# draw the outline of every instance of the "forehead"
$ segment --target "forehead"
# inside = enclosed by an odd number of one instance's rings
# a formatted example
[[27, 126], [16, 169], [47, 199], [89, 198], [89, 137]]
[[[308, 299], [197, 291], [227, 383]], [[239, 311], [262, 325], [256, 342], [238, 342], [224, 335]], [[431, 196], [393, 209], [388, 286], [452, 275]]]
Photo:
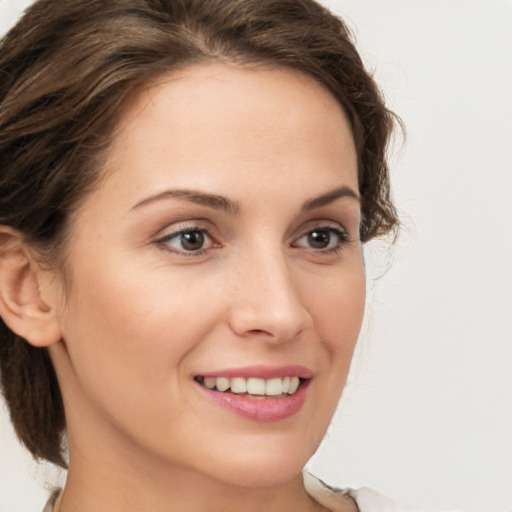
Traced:
[[[118, 127], [115, 143], [143, 142], [151, 143], [158, 128], [166, 130], [159, 134], [171, 141], [179, 138], [183, 154], [190, 148], [189, 144], [202, 147], [221, 142], [226, 143], [236, 128], [238, 134], [236, 147], [247, 150], [250, 144], [241, 148], [244, 135], [255, 136], [280, 132], [288, 135], [289, 145], [301, 138], [305, 141], [308, 135], [322, 133], [329, 134], [327, 141], [337, 138], [339, 143], [353, 143], [352, 137], [345, 141], [340, 129], [351, 131], [348, 121], [340, 105], [333, 95], [311, 77], [292, 70], [260, 67], [241, 68], [220, 64], [203, 64], [190, 67], [161, 77], [153, 84], [145, 88], [135, 97], [126, 110]], [[205, 130], [209, 130], [209, 137], [204, 137]], [[173, 149], [176, 154], [179, 147], [174, 145]]]
[[308, 186], [313, 176], [322, 189], [322, 178], [332, 181], [345, 180], [357, 190], [357, 158], [350, 125], [341, 107], [332, 94], [310, 77], [290, 70], [261, 68], [242, 69], [221, 64], [194, 66], [162, 77], [139, 93], [124, 112], [108, 156], [106, 170], [111, 179], [126, 187], [131, 181], [133, 190], [152, 189], [169, 186], [171, 180], [174, 187], [189, 187], [195, 178], [212, 192], [225, 193], [227, 187], [234, 193], [265, 182], [283, 190], [291, 178]]

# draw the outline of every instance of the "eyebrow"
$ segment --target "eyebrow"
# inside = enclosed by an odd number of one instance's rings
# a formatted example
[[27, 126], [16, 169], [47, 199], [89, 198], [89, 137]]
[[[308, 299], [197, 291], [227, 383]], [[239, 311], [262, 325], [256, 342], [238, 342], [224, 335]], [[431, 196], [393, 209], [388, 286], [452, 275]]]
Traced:
[[173, 190], [167, 190], [155, 195], [142, 200], [133, 206], [132, 211], [142, 206], [159, 200], [165, 198], [183, 198], [193, 203], [229, 213], [236, 214], [240, 212], [240, 206], [238, 202], [229, 199], [223, 196], [187, 189], [177, 189]]
[[[155, 202], [164, 198], [182, 198], [193, 203], [229, 213], [234, 214], [238, 214], [241, 208], [239, 203], [223, 196], [187, 189], [170, 189], [144, 199], [135, 204], [131, 210], [135, 210], [142, 206]], [[327, 205], [343, 197], [348, 197], [360, 201], [359, 195], [351, 188], [346, 186], [342, 186], [317, 197], [304, 202], [301, 208], [302, 212], [310, 211]]]
[[346, 197], [354, 199], [359, 202], [361, 201], [360, 196], [351, 188], [347, 186], [342, 186], [318, 197], [311, 199], [306, 201], [301, 208], [302, 212], [310, 211], [314, 209], [320, 208], [329, 204], [340, 198]]

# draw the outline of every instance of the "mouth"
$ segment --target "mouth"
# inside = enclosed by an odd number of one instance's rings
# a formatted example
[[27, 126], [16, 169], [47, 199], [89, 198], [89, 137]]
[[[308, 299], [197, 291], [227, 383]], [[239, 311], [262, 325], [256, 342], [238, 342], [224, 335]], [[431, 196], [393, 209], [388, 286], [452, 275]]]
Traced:
[[194, 381], [201, 394], [212, 403], [221, 408], [250, 420], [260, 422], [273, 422], [285, 420], [293, 417], [300, 411], [306, 402], [309, 392], [310, 384], [314, 377], [314, 373], [304, 366], [297, 365], [277, 366], [258, 365], [249, 367], [232, 368], [209, 373], [194, 375]]
[[222, 393], [229, 393], [251, 398], [261, 399], [270, 398], [285, 398], [296, 393], [305, 383], [308, 379], [301, 378], [297, 376], [276, 377], [267, 379], [252, 377], [232, 377], [222, 376], [216, 377], [199, 375], [194, 378], [196, 382], [210, 390]]

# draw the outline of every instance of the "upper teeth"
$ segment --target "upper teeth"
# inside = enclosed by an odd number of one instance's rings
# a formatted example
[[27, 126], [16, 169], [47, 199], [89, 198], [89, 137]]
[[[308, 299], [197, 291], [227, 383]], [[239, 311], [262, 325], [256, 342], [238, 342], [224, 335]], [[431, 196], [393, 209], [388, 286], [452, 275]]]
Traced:
[[233, 378], [219, 377], [204, 377], [202, 383], [208, 388], [223, 392], [229, 390], [233, 393], [243, 394], [277, 396], [283, 394], [292, 394], [296, 392], [301, 380], [297, 377], [274, 378], [266, 380], [259, 378], [249, 378], [237, 377]]

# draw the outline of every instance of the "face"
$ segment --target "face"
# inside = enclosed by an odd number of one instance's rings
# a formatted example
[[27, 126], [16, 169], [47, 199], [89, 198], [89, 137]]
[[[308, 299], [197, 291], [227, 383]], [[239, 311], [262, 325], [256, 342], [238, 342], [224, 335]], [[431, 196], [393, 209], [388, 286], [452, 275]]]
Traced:
[[348, 122], [333, 96], [310, 79], [290, 71], [264, 69], [243, 70], [220, 65], [195, 66], [170, 76], [141, 93], [125, 115], [112, 146], [103, 183], [85, 199], [74, 217], [68, 259], [70, 284], [63, 307], [56, 309], [64, 341], [51, 348], [65, 397], [71, 458], [74, 447], [95, 446], [115, 459], [117, 453], [163, 464], [170, 469], [246, 486], [285, 482], [297, 474], [319, 445], [336, 406], [346, 378], [363, 315], [365, 287], [362, 253], [358, 235], [360, 219], [355, 148]]

